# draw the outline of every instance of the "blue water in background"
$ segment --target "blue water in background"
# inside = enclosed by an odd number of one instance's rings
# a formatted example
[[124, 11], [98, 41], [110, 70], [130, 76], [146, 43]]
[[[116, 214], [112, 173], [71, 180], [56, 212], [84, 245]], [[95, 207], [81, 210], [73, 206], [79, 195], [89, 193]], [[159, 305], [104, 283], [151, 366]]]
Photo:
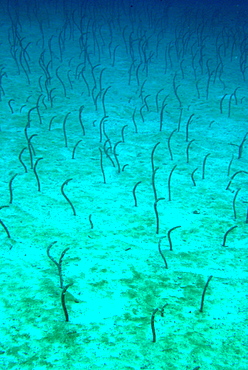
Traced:
[[[0, 369], [6, 369], [156, 369], [216, 369], [226, 370], [247, 368], [247, 259], [248, 191], [247, 160], [248, 154], [247, 91], [248, 69], [248, 1], [144, 1], [89, 0], [85, 1], [0, 1], [0, 242], [1, 291], [0, 296], [1, 328]], [[206, 292], [203, 312], [199, 312], [204, 286], [211, 276]], [[156, 341], [151, 330], [152, 315], [155, 311]], [[63, 303], [63, 296], [67, 309], [67, 317]]]

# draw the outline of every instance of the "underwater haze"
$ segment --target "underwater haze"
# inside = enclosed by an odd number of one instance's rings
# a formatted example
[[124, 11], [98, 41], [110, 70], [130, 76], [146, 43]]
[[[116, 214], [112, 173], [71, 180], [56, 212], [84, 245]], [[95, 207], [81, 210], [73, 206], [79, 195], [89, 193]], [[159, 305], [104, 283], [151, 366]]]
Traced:
[[248, 370], [247, 314], [248, 261], [248, 5], [245, 1], [93, 0], [0, 0], [0, 235], [0, 369], [17, 370], [201, 370]]

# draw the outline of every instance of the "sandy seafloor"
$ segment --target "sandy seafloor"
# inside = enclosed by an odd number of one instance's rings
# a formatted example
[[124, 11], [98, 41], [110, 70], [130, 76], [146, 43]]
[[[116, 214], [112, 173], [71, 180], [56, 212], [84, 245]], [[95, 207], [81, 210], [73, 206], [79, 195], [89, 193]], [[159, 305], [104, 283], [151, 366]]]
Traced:
[[[0, 274], [1, 278], [0, 301], [0, 369], [68, 369], [175, 370], [199, 368], [203, 370], [247, 370], [247, 274], [248, 140], [242, 144], [242, 156], [238, 160], [238, 149], [248, 130], [248, 97], [247, 88], [248, 70], [242, 76], [240, 65], [248, 31], [243, 11], [230, 12], [214, 6], [200, 8], [179, 6], [176, 2], [163, 14], [161, 9], [138, 2], [131, 9], [130, 4], [100, 7], [101, 2], [83, 2], [83, 37], [88, 47], [80, 49], [78, 24], [80, 19], [79, 4], [65, 1], [65, 13], [58, 2], [56, 8], [45, 2], [39, 6], [30, 3], [28, 17], [26, 4], [14, 2], [10, 9], [12, 28], [6, 4], [1, 4], [1, 30], [0, 61], [1, 68], [0, 137], [0, 219], [9, 231], [10, 238], [0, 224]], [[64, 285], [73, 283], [64, 294], [70, 322], [65, 322], [57, 266], [47, 257], [47, 247], [56, 241], [49, 251], [57, 262], [67, 247], [62, 266]], [[18, 158], [21, 151], [29, 146], [24, 132], [31, 107], [27, 136], [32, 138], [33, 159], [37, 172], [40, 182], [40, 192], [27, 149], [21, 154], [27, 173]], [[158, 201], [160, 229], [157, 235], [152, 182], [151, 152], [158, 142], [154, 155], [155, 183]], [[102, 102], [104, 91], [106, 115], [102, 142], [100, 142], [100, 122], [104, 115]], [[151, 315], [155, 308], [159, 308], [155, 318], [156, 342], [152, 342]], [[199, 311], [203, 289], [209, 276], [213, 276], [206, 291], [203, 313]], [[85, 68], [84, 74], [90, 89], [90, 97], [82, 76], [77, 76], [77, 66], [81, 63]], [[61, 192], [61, 186], [67, 179], [72, 179], [63, 189], [75, 208], [76, 216]], [[182, 118], [179, 132], [180, 105], [173, 90], [173, 77], [181, 100]], [[52, 78], [45, 85], [46, 75], [39, 62], [44, 50], [44, 65]], [[130, 40], [135, 53], [130, 85], [128, 71], [131, 65]], [[173, 251], [169, 250], [168, 231], [175, 226], [182, 226], [171, 232]], [[17, 59], [22, 58], [23, 66], [18, 66], [10, 52], [11, 43]], [[171, 201], [168, 200], [168, 177], [175, 164], [171, 179]], [[167, 96], [161, 132], [160, 117], [163, 100]], [[99, 147], [102, 151], [106, 184], [101, 171]], [[147, 76], [142, 49], [150, 58]], [[158, 241], [168, 264], [167, 270], [158, 250]], [[233, 226], [238, 226], [227, 235], [226, 246], [222, 246], [224, 234]], [[208, 78], [207, 64], [211, 72], [208, 99], [206, 95]], [[81, 105], [85, 136], [78, 120]], [[68, 144], [66, 148], [63, 127], [64, 119], [69, 112], [65, 125]], [[214, 73], [221, 59], [223, 68], [221, 75]], [[136, 189], [137, 207], [134, 206], [133, 187], [140, 181]], [[175, 129], [170, 141], [173, 161], [168, 150], [168, 138]], [[192, 50], [195, 56], [196, 77], [192, 68]], [[232, 97], [229, 118], [228, 113], [229, 99], [237, 87], [236, 95]], [[228, 182], [237, 171], [242, 171], [233, 180], [227, 191]], [[192, 115], [186, 143], [186, 123]], [[236, 200], [236, 218], [234, 217], [233, 200], [238, 189]], [[97, 111], [92, 96], [92, 88], [94, 98], [99, 93]], [[189, 161], [186, 160], [186, 149], [190, 139]], [[116, 144], [116, 153], [120, 166], [120, 174], [113, 149]], [[220, 102], [225, 93], [223, 111], [221, 115]], [[82, 140], [78, 145], [72, 160], [73, 148], [78, 140]], [[64, 82], [66, 94], [57, 76], [56, 71]], [[190, 174], [197, 168], [194, 185]], [[200, 50], [204, 50], [202, 66], [199, 60]], [[137, 133], [132, 119], [135, 108]], [[186, 40], [186, 50], [182, 52], [182, 39]], [[10, 205], [10, 182], [14, 197]], [[206, 158], [204, 180], [202, 176], [204, 158]], [[50, 55], [48, 45], [49, 39], [53, 49]], [[62, 38], [62, 56], [58, 48]], [[99, 84], [102, 70], [102, 94]], [[156, 94], [160, 91], [156, 111]], [[164, 316], [159, 312], [164, 305]], [[51, 91], [52, 103], [47, 91]]]

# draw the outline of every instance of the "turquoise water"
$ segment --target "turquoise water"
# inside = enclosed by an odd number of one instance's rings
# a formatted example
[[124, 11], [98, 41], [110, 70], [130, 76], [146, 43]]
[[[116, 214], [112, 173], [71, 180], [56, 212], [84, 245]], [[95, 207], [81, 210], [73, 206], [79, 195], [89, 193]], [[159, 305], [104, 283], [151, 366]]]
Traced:
[[[247, 10], [242, 3], [223, 6], [219, 3], [147, 1], [87, 1], [39, 2], [11, 1], [1, 2], [0, 89], [0, 198], [1, 334], [0, 363], [2, 369], [157, 369], [247, 369], [247, 212], [248, 200], [247, 139]], [[199, 312], [204, 286], [211, 275], [203, 303], [203, 312]], [[155, 339], [151, 323], [154, 318]]]

